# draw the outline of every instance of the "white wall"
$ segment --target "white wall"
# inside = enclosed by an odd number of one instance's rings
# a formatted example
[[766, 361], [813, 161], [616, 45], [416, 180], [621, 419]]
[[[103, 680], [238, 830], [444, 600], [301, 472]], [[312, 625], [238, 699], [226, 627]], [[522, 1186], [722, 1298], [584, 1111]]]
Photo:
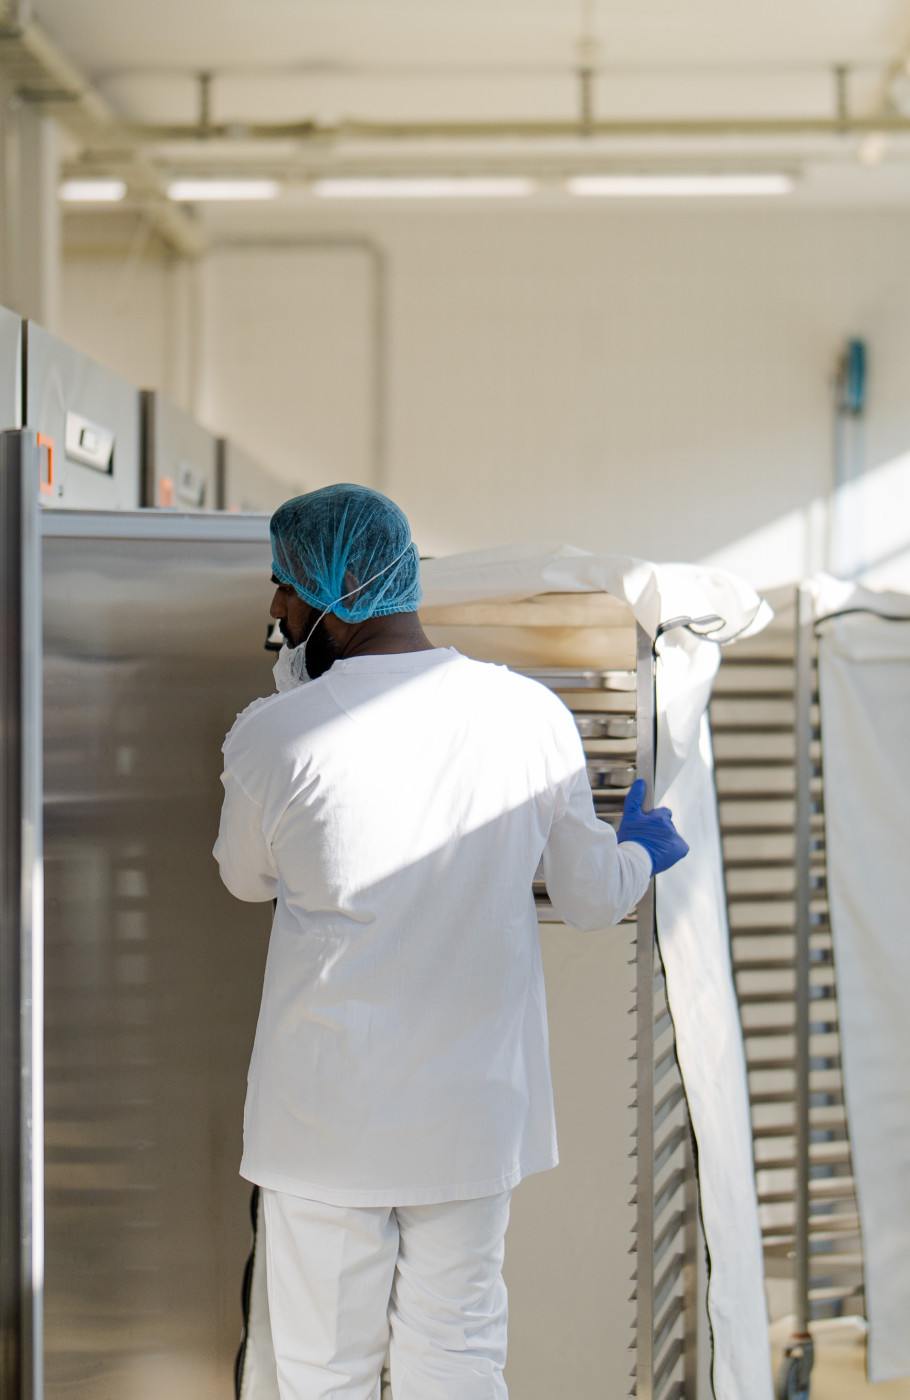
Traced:
[[198, 356], [194, 341], [198, 331], [198, 270], [188, 265], [137, 252], [106, 254], [100, 251], [64, 256], [62, 321], [58, 333], [68, 342], [112, 368], [139, 387], [160, 389], [181, 406], [192, 410], [196, 398], [195, 375]]
[[[875, 469], [910, 448], [910, 283], [905, 274], [910, 214], [898, 212], [564, 208], [274, 211], [269, 238], [357, 238], [372, 241], [384, 260], [386, 295], [384, 389], [387, 441], [383, 487], [409, 511], [422, 550], [436, 553], [539, 538], [660, 559], [716, 559], [768, 585], [826, 563], [823, 502], [832, 480], [830, 375], [844, 338], [860, 334], [870, 345], [870, 390], [865, 463]], [[375, 289], [369, 257], [303, 249], [216, 253], [203, 269], [197, 354], [180, 387], [168, 383], [169, 297], [153, 293], [147, 273], [67, 261], [64, 284], [65, 334], [132, 375], [195, 399], [196, 411], [250, 450], [266, 454], [292, 487], [336, 479], [368, 479]], [[232, 214], [232, 235], [249, 231]]]
[[207, 259], [202, 274], [203, 303], [198, 410], [202, 417], [276, 469], [287, 481], [316, 486], [340, 479], [371, 481], [375, 430], [372, 260], [367, 248], [315, 244], [268, 249], [232, 248], [214, 251]]

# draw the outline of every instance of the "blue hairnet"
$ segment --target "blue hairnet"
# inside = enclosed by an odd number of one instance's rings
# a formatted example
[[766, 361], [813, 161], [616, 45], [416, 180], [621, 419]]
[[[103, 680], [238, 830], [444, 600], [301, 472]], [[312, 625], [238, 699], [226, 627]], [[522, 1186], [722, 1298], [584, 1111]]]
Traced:
[[291, 499], [278, 508], [270, 520], [274, 576], [319, 611], [330, 610], [345, 621], [358, 622], [370, 617], [416, 611], [422, 598], [418, 549], [412, 542], [408, 519], [396, 504], [377, 491], [354, 484], [336, 484]]

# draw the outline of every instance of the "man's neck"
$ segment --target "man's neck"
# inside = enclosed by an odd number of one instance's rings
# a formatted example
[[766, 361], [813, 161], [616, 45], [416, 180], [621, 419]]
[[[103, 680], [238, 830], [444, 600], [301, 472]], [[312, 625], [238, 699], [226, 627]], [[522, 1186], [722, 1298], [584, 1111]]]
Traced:
[[357, 656], [396, 654], [434, 649], [434, 645], [425, 634], [416, 613], [400, 613], [384, 617], [370, 618], [351, 627], [347, 638], [339, 638], [339, 660]]

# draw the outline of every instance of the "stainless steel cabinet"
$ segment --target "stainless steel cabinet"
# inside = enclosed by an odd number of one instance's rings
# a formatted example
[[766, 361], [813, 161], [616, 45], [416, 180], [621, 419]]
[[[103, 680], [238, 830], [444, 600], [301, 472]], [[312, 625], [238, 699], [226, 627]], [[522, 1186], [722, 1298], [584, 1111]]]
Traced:
[[260, 463], [227, 439], [218, 439], [219, 500], [220, 508], [233, 512], [266, 512], [270, 514], [287, 499], [300, 492], [305, 488], [292, 486], [275, 478]]
[[238, 1177], [243, 1099], [271, 918], [271, 905], [241, 904], [223, 889], [211, 854], [220, 811], [221, 742], [240, 708], [274, 688], [264, 641], [270, 593], [267, 521], [240, 517], [185, 516], [172, 512], [44, 517], [46, 952], [46, 1400], [168, 1399], [222, 1400], [231, 1393], [231, 1370], [240, 1330], [240, 1283], [248, 1242], [248, 1186]]
[[140, 503], [139, 392], [124, 379], [30, 321], [23, 324], [23, 421], [37, 432], [42, 454], [40, 497], [44, 506], [86, 509], [135, 509]]
[[218, 510], [218, 440], [189, 414], [156, 391], [144, 391], [142, 395], [143, 472], [143, 506], [174, 507], [181, 512]]

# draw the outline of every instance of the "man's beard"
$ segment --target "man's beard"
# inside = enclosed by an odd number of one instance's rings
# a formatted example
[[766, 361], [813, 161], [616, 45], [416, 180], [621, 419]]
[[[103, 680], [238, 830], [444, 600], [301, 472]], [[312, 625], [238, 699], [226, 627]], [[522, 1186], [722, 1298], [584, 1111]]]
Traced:
[[[308, 676], [312, 679], [316, 679], [328, 671], [340, 655], [339, 648], [330, 636], [325, 626], [325, 618], [320, 618], [306, 643], [305, 652], [305, 663]], [[286, 621], [282, 620], [280, 624], [282, 632], [289, 646], [294, 645], [287, 633]]]

